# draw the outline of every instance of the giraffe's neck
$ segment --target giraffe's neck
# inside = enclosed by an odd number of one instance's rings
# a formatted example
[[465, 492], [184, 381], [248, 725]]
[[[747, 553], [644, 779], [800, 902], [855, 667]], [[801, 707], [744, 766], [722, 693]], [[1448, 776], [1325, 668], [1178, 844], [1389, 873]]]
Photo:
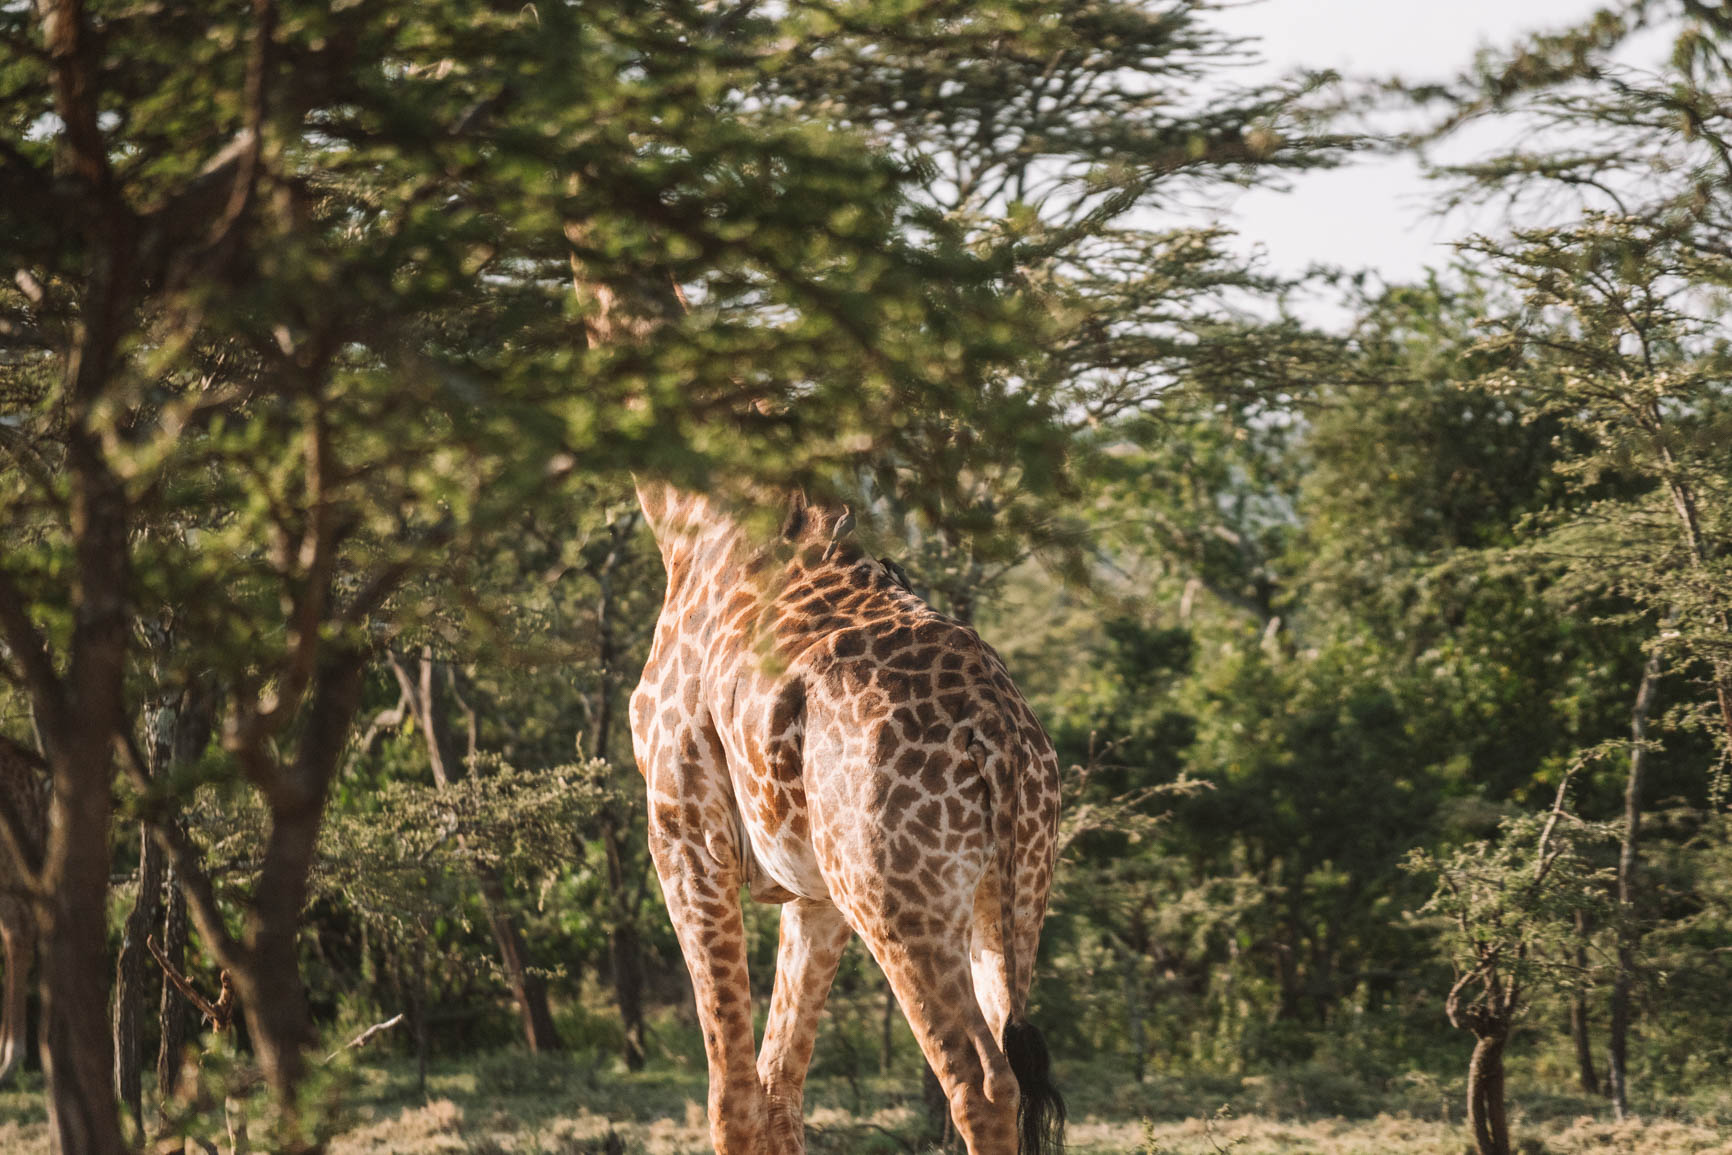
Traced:
[[782, 498], [783, 535], [766, 539], [761, 528], [743, 523], [720, 502], [662, 481], [640, 480], [637, 485], [638, 500], [658, 545], [668, 575], [670, 599], [693, 582], [711, 590], [731, 591], [753, 576], [774, 581], [763, 562], [780, 547], [789, 548], [788, 558], [802, 550], [819, 550], [838, 532], [846, 511], [809, 505], [802, 494]]
[[640, 507], [666, 561], [670, 550], [677, 547], [682, 540], [700, 531], [716, 517], [703, 496], [660, 481], [637, 480], [636, 491]]
[[734, 571], [740, 569], [755, 551], [745, 530], [734, 516], [704, 495], [685, 490], [664, 482], [643, 480], [637, 484], [638, 500], [658, 546], [668, 577], [668, 599], [673, 600], [695, 584], [709, 589], [737, 584], [739, 577]]

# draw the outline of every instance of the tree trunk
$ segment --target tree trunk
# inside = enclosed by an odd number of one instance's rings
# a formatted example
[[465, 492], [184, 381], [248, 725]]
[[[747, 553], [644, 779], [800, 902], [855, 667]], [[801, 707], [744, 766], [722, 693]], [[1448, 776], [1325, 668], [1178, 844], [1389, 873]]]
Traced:
[[428, 934], [418, 936], [411, 950], [411, 1010], [415, 1040], [417, 1067], [417, 1094], [424, 1099], [426, 1094], [426, 1078], [429, 1046], [428, 1041], [425, 960], [425, 942]]
[[26, 1044], [26, 1023], [30, 968], [36, 952], [36, 939], [33, 919], [23, 902], [10, 896], [0, 896], [0, 946], [5, 956], [0, 962], [5, 967], [3, 1005], [0, 1009], [0, 1023], [4, 1023], [5, 1033], [0, 1039], [0, 1086], [4, 1086], [23, 1058]]
[[116, 187], [102, 130], [101, 48], [80, 3], [38, 0], [37, 9], [55, 109], [63, 129], [56, 138], [56, 168], [82, 202], [76, 223], [86, 242], [77, 324], [65, 351], [64, 400], [72, 622], [63, 678], [16, 587], [5, 581], [0, 626], [24, 676], [51, 770], [50, 824], [35, 905], [41, 942], [42, 1056], [47, 1083], [50, 1144], [63, 1155], [118, 1155], [125, 1150], [116, 1102], [107, 995], [106, 913], [115, 741], [126, 732], [125, 685], [130, 637], [130, 510], [125, 489], [106, 461], [95, 416], [113, 376], [122, 338], [131, 328], [138, 282], [136, 218]]
[[[146, 823], [138, 827], [140, 852], [137, 895], [123, 927], [122, 944], [116, 968], [113, 1026], [115, 1049], [115, 1078], [120, 1097], [139, 1129], [143, 1127], [142, 1092], [143, 1041], [142, 1037], [146, 992], [164, 979], [145, 948], [145, 939], [154, 932], [162, 913], [162, 890], [165, 879], [165, 856]], [[152, 778], [163, 775], [174, 759], [179, 718], [179, 702], [165, 697], [155, 702], [149, 712], [147, 756]], [[154, 648], [161, 652], [169, 644], [165, 630], [153, 634]]]
[[[164, 977], [159, 1006], [159, 1046], [156, 1066], [159, 1112], [173, 1101], [182, 1067], [190, 1005], [174, 984]], [[162, 945], [165, 956], [173, 966], [184, 973], [188, 931], [186, 900], [179, 887], [178, 876], [171, 865], [167, 880], [167, 898], [164, 911]]]
[[896, 1005], [893, 988], [886, 978], [884, 992], [884, 1002], [881, 1027], [881, 1041], [880, 1074], [886, 1076], [890, 1075], [893, 1059], [893, 1033]]
[[[172, 1102], [184, 1064], [184, 1052], [191, 1006], [173, 982], [162, 976], [158, 1012], [159, 1046], [156, 1064], [159, 1111]], [[167, 765], [191, 764], [203, 754], [211, 739], [218, 697], [209, 685], [200, 681], [189, 687], [177, 701], [172, 738], [167, 750]], [[185, 894], [180, 890], [179, 876], [170, 863], [167, 873], [166, 894], [160, 944], [169, 963], [184, 974], [188, 937], [188, 916]]]
[[[637, 919], [643, 891], [641, 884], [633, 892], [626, 867], [629, 855], [625, 836], [630, 824], [609, 804], [601, 814], [610, 914], [610, 966], [616, 1002], [624, 1029], [623, 1057], [629, 1071], [641, 1070], [645, 1063], [646, 1045], [643, 1000], [643, 954]], [[592, 756], [607, 763], [611, 752], [618, 676], [614, 577], [630, 555], [630, 541], [639, 524], [640, 514], [631, 513], [609, 524], [609, 550], [590, 570], [597, 583], [596, 624], [598, 677], [590, 708]]]
[[948, 1098], [939, 1079], [929, 1063], [923, 1063], [922, 1095], [927, 1117], [927, 1133], [939, 1148], [948, 1151], [954, 1148], [956, 1133]]
[[299, 927], [330, 783], [350, 732], [361, 694], [363, 658], [351, 652], [327, 659], [318, 674], [295, 761], [280, 770], [280, 779], [267, 794], [271, 824], [246, 921], [243, 946], [227, 961], [245, 1013], [249, 1033], [264, 1079], [272, 1093], [286, 1136], [299, 1132], [298, 1087], [305, 1068], [304, 1050], [314, 1039], [298, 956]]
[[1468, 1119], [1478, 1155], [1509, 1155], [1510, 1150], [1505, 1105], [1505, 1078], [1503, 1057], [1507, 1036], [1507, 1027], [1501, 1031], [1483, 1035], [1477, 1034], [1468, 1074], [1467, 1103]]
[[106, 994], [108, 983], [105, 901], [108, 876], [105, 786], [101, 803], [80, 808], [88, 812], [63, 829], [86, 832], [85, 850], [72, 856], [75, 860], [59, 878], [50, 902], [51, 915], [44, 928], [41, 979], [43, 1068], [49, 1084], [49, 1125], [52, 1148], [61, 1155], [120, 1155], [128, 1149], [122, 1138], [113, 1081], [113, 1060]]
[[1139, 1085], [1145, 1081], [1147, 1056], [1146, 1034], [1143, 1021], [1140, 977], [1137, 970], [1138, 954], [1131, 950], [1121, 949], [1119, 955], [1122, 991], [1124, 999], [1128, 1039], [1132, 1049], [1133, 1078]]
[[138, 894], [125, 921], [116, 972], [113, 1021], [116, 1084], [120, 1098], [141, 1130], [143, 1125], [142, 1099], [143, 1019], [145, 999], [155, 965], [145, 949], [145, 938], [153, 933], [160, 914], [162, 886], [164, 881], [164, 855], [145, 825], [141, 824]]
[[624, 1060], [629, 1071], [642, 1071], [646, 1058], [645, 1020], [643, 1004], [643, 958], [641, 940], [634, 923], [627, 921], [615, 926], [610, 937], [610, 962], [616, 999], [624, 1028]]
[[49, 1088], [50, 1141], [61, 1155], [117, 1155], [127, 1149], [122, 1138], [113, 1077], [113, 1057], [107, 999], [109, 976], [106, 934], [106, 903], [109, 880], [110, 773], [113, 763], [108, 739], [116, 731], [94, 720], [88, 733], [51, 757], [55, 780], [48, 865], [44, 878], [46, 900], [38, 904], [41, 941], [42, 1062]]
[[643, 996], [643, 951], [637, 924], [637, 911], [628, 891], [625, 867], [624, 833], [610, 803], [604, 810], [602, 833], [605, 855], [611, 920], [610, 935], [610, 967], [615, 996], [625, 1033], [623, 1058], [630, 1071], [643, 1069], [646, 1053]]
[[[1577, 1064], [1579, 1085], [1583, 1092], [1590, 1095], [1599, 1095], [1600, 1087], [1591, 1045], [1587, 991], [1578, 986], [1572, 997], [1570, 1016], [1571, 1031]], [[1575, 915], [1576, 944], [1574, 952], [1577, 968], [1585, 972], [1587, 964], [1587, 943], [1591, 928], [1585, 911], [1578, 910]]]
[[509, 914], [508, 899], [501, 881], [489, 868], [477, 871], [485, 910], [515, 1002], [518, 1007], [526, 1042], [532, 1054], [561, 1050], [562, 1043], [550, 1014], [544, 979], [529, 970], [526, 950], [521, 936]]
[[1632, 714], [1632, 744], [1625, 798], [1625, 821], [1618, 866], [1616, 969], [1612, 989], [1608, 1045], [1608, 1082], [1616, 1119], [1628, 1118], [1628, 1037], [1636, 939], [1635, 914], [1636, 875], [1639, 864], [1639, 841], [1644, 779], [1649, 753], [1647, 747], [1648, 719], [1654, 703], [1661, 666], [1657, 650], [1648, 656]]
[[[116, 1101], [108, 1001], [109, 970], [106, 935], [115, 741], [126, 727], [123, 693], [130, 624], [126, 603], [130, 578], [124, 494], [102, 460], [98, 439], [75, 422], [68, 444], [68, 461], [75, 480], [71, 520], [78, 564], [71, 658], [62, 693], [34, 702], [46, 742], [52, 781], [49, 832], [37, 908], [41, 944], [42, 1058], [49, 1089], [49, 1130], [54, 1149], [64, 1155], [117, 1155], [125, 1150]], [[81, 393], [89, 387], [84, 368], [75, 368]]]
[[323, 797], [295, 807], [274, 807], [252, 908], [248, 913], [242, 957], [231, 970], [261, 1072], [285, 1118], [292, 1121], [296, 1113], [296, 1091], [304, 1069], [304, 1049], [314, 1041], [306, 994], [299, 971], [298, 938], [300, 912], [305, 902], [306, 880], [312, 864], [323, 806]]

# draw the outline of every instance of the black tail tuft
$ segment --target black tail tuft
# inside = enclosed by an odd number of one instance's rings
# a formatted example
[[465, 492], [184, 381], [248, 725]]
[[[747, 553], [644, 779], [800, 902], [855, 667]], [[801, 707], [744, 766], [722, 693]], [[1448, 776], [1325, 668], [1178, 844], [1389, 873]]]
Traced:
[[1063, 1151], [1066, 1108], [1063, 1098], [1051, 1081], [1050, 1058], [1044, 1038], [1038, 1028], [1025, 1021], [1012, 1021], [1006, 1025], [1003, 1038], [1004, 1052], [1018, 1084], [1020, 1097], [1018, 1119], [1021, 1140], [1020, 1155], [1058, 1155]]

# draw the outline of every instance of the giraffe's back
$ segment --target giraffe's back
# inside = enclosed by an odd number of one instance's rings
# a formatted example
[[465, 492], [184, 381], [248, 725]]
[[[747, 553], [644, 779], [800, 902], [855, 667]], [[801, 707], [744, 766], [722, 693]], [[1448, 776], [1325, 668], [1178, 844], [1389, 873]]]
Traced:
[[763, 673], [758, 707], [742, 711], [723, 736], [741, 800], [741, 815], [757, 860], [753, 865], [795, 895], [832, 898], [855, 918], [858, 894], [886, 892], [891, 909], [927, 903], [943, 892], [965, 908], [990, 876], [996, 845], [988, 767], [995, 757], [1007, 761], [1017, 790], [1016, 879], [1018, 924], [1038, 930], [1050, 886], [1058, 807], [1058, 766], [1050, 741], [991, 648], [970, 628], [934, 611], [871, 559], [855, 554], [796, 571], [772, 606], [775, 648], [788, 664], [781, 673]]

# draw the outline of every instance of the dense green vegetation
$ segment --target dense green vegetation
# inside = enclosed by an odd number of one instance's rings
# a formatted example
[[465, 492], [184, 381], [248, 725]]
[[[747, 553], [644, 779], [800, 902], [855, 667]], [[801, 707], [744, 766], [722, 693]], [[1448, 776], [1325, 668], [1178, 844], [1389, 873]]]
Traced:
[[[1221, 1149], [1231, 1129], [1194, 1131], [1221, 1104], [1272, 1118], [1409, 1116], [1380, 1149], [1506, 1151], [1542, 1119], [1558, 1151], [1602, 1141], [1563, 1120], [1684, 1117], [1676, 1141], [1723, 1141], [1732, 1120], [1732, 855], [1726, 793], [1732, 719], [1732, 15], [1694, 0], [1634, 0], [1480, 61], [1450, 84], [1349, 95], [1323, 78], [1235, 88], [1203, 2], [1100, 0], [813, 4], [221, 4], [195, 14], [46, 0], [0, 16], [0, 730], [43, 754], [54, 819], [43, 832], [0, 797], [0, 876], [39, 926], [38, 1047], [0, 1104], [0, 1141], [107, 1155], [179, 1131], [218, 1141], [241, 1115], [270, 1149], [464, 1149], [606, 1150], [604, 1116], [656, 1150], [652, 1122], [704, 1097], [687, 978], [649, 866], [625, 707], [653, 629], [664, 573], [633, 496], [633, 476], [708, 489], [772, 525], [790, 488], [850, 504], [867, 545], [902, 564], [917, 592], [997, 644], [1068, 766], [1064, 848], [1033, 1001], [1098, 1149]], [[1436, 170], [1440, 198], [1508, 198], [1510, 224], [1419, 285], [1319, 277], [1354, 319], [1323, 333], [1287, 311], [1295, 286], [1241, 262], [1216, 226], [1191, 224], [1196, 198], [1381, 147], [1428, 148], [1485, 119], [1528, 128], [1522, 150]], [[869, 958], [845, 959], [814, 1062], [815, 1150], [903, 1150], [937, 1135], [919, 1099], [922, 1062]], [[1342, 103], [1423, 123], [1399, 142], [1336, 131]], [[777, 908], [747, 907], [753, 979], [774, 973]], [[203, 1023], [163, 970], [211, 1003], [231, 983], [237, 1011]]]

